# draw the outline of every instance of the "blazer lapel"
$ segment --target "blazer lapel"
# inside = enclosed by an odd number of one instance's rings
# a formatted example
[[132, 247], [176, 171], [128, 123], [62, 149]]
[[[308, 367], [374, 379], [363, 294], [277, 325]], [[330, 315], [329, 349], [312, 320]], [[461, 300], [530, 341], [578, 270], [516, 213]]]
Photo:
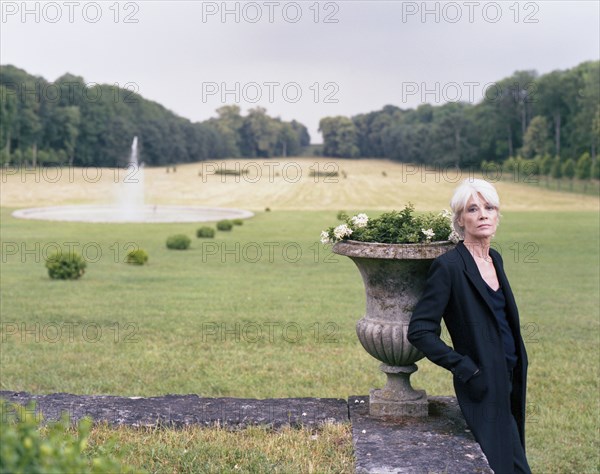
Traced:
[[490, 252], [496, 271], [497, 276], [504, 293], [506, 300], [506, 312], [510, 326], [514, 329], [519, 323], [518, 312], [515, 300], [506, 275], [502, 266], [495, 256], [493, 252]]
[[464, 245], [463, 241], [461, 241], [457, 244], [456, 248], [464, 261], [465, 267], [464, 271], [470, 281], [487, 304], [493, 319], [497, 323], [496, 319], [493, 312], [493, 307], [491, 298], [486, 287], [486, 284], [481, 275], [473, 257], [469, 251]]

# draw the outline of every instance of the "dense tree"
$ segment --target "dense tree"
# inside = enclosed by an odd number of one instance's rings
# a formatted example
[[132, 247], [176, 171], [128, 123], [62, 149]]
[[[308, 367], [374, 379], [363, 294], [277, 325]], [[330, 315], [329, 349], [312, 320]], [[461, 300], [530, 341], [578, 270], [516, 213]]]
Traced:
[[324, 144], [324, 151], [325, 156], [340, 157], [354, 157], [358, 156], [360, 152], [359, 148], [355, 145], [357, 134], [356, 126], [351, 119], [341, 116], [329, 117], [322, 119], [319, 124], [319, 130], [323, 134]]
[[196, 124], [176, 115], [159, 104], [145, 99], [131, 90], [100, 84], [86, 85], [83, 78], [67, 73], [52, 84], [40, 77], [35, 77], [13, 66], [0, 66], [0, 159], [2, 163], [30, 164], [45, 163], [69, 164], [83, 166], [124, 166], [127, 162], [133, 137], [138, 135], [142, 161], [150, 165], [161, 165], [229, 157], [269, 157], [279, 155], [289, 156], [299, 153], [300, 147], [309, 145], [310, 139], [306, 127], [297, 121], [287, 122], [268, 116], [265, 109], [253, 109], [244, 117], [237, 105], [224, 106], [217, 110], [217, 117]]
[[[323, 151], [326, 156], [356, 156], [355, 146], [360, 157], [383, 157], [398, 161], [420, 164], [478, 169], [484, 164], [496, 167], [503, 163], [507, 166], [515, 166], [518, 173], [521, 166], [527, 167], [527, 175], [533, 171], [547, 177], [552, 176], [558, 179], [573, 166], [564, 164], [570, 159], [574, 161], [586, 151], [591, 155], [591, 174], [595, 179], [600, 166], [596, 157], [600, 141], [600, 61], [589, 61], [565, 71], [555, 71], [539, 77], [535, 71], [517, 71], [511, 76], [491, 84], [486, 88], [483, 99], [477, 104], [453, 103], [437, 106], [422, 104], [415, 109], [403, 110], [389, 104], [381, 110], [357, 115], [351, 118], [354, 128], [342, 117], [326, 117], [320, 121], [324, 142]], [[529, 159], [507, 160], [520, 154]], [[553, 152], [555, 159], [548, 157]]]
[[[477, 169], [484, 163], [497, 166], [518, 155], [536, 160], [513, 160], [517, 170], [523, 163], [532, 164], [541, 175], [560, 177], [574, 167], [577, 176], [581, 176], [578, 158], [588, 152], [591, 161], [589, 174], [597, 180], [600, 169], [597, 156], [600, 137], [600, 61], [588, 61], [568, 70], [552, 72], [539, 77], [535, 71], [519, 71], [489, 86], [478, 104], [453, 103], [437, 106], [422, 104], [415, 109], [403, 109], [387, 104], [382, 109], [350, 117], [323, 117], [319, 124], [324, 139], [323, 152], [325, 156], [342, 157], [387, 158], [403, 162]], [[266, 110], [258, 107], [243, 115], [238, 105], [225, 105], [217, 110], [214, 118], [196, 124], [176, 115], [161, 105], [145, 99], [132, 91], [108, 85], [86, 84], [82, 77], [67, 73], [52, 83], [12, 66], [0, 66], [0, 162], [5, 164], [68, 163], [81, 166], [123, 166], [127, 160], [133, 135], [139, 137], [142, 160], [151, 166], [230, 157], [252, 158], [256, 157], [293, 156], [310, 143], [310, 137], [305, 126], [294, 120], [288, 122], [268, 116]], [[568, 159], [574, 160], [567, 170]]]
[[561, 71], [554, 71], [550, 73], [540, 77], [538, 81], [538, 92], [536, 105], [537, 111], [547, 117], [551, 118], [554, 130], [554, 154], [560, 157], [561, 145], [561, 127], [564, 117], [568, 115], [568, 110], [569, 90], [573, 84], [569, 79], [568, 75]]
[[524, 137], [523, 142], [522, 155], [526, 158], [531, 158], [538, 155], [544, 155], [548, 150], [548, 124], [546, 118], [542, 116], [536, 116], [531, 120]]

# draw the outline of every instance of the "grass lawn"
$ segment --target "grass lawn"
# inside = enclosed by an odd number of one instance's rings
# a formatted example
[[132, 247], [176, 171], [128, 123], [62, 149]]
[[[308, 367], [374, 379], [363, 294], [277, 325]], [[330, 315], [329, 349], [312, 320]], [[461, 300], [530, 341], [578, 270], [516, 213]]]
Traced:
[[[365, 161], [341, 163], [349, 177], [327, 187], [306, 177], [298, 183], [247, 183], [246, 190], [213, 182], [207, 190], [217, 204], [252, 209], [257, 215], [229, 232], [218, 232], [214, 240], [195, 239], [196, 224], [60, 224], [11, 218], [19, 191], [28, 206], [91, 201], [71, 182], [52, 191], [48, 183], [22, 183], [11, 175], [2, 196], [0, 239], [2, 244], [0, 387], [4, 390], [138, 396], [193, 393], [207, 397], [346, 397], [364, 393], [385, 383], [377, 362], [360, 346], [353, 327], [364, 311], [365, 297], [360, 275], [351, 260], [335, 255], [318, 243], [319, 231], [335, 223], [336, 210], [377, 212], [413, 201], [418, 210], [444, 209], [456, 183], [413, 178], [402, 183], [408, 171], [386, 162], [387, 178], [379, 171], [365, 178]], [[533, 472], [598, 472], [599, 274], [599, 222], [597, 198], [502, 182], [497, 185], [504, 205], [495, 246], [501, 253], [520, 311], [523, 334], [529, 355], [527, 446]], [[305, 473], [312, 462], [315, 472], [351, 472], [351, 442], [347, 427], [326, 428], [318, 434], [296, 430], [274, 433], [257, 430], [246, 433], [229, 433], [116, 430], [99, 427], [93, 432], [99, 443], [112, 433], [129, 455], [127, 461], [153, 472], [215, 472], [234, 469], [285, 472], [295, 458]], [[42, 258], [57, 246], [73, 245], [91, 260], [83, 279], [71, 283], [48, 279]], [[453, 395], [451, 375], [425, 360], [411, 380], [432, 395]], [[187, 165], [170, 174], [173, 203], [208, 204], [190, 197], [198, 166]], [[200, 456], [204, 445], [222, 453], [215, 465], [189, 463], [178, 454], [182, 448]], [[147, 266], [139, 267], [122, 264], [127, 248], [141, 246], [151, 255]], [[166, 236], [183, 232], [193, 238], [192, 249], [185, 251], [166, 250]], [[150, 170], [147, 182], [155, 182], [162, 202], [170, 202], [164, 170]], [[238, 446], [248, 446], [249, 458], [241, 461]], [[72, 188], [75, 199], [64, 198]]]

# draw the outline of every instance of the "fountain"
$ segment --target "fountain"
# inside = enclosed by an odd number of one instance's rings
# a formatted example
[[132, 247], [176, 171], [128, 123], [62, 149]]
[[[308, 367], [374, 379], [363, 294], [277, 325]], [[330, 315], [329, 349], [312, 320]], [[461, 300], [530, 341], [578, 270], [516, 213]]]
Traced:
[[216, 221], [224, 219], [244, 219], [254, 216], [252, 212], [240, 209], [194, 206], [146, 205], [144, 199], [144, 164], [139, 162], [138, 137], [135, 136], [132, 143], [126, 172], [123, 181], [119, 183], [117, 205], [83, 205], [55, 206], [17, 210], [12, 213], [13, 217], [29, 219], [57, 221], [100, 223], [158, 223], [181, 222], [201, 222]]
[[130, 156], [128, 162], [126, 175], [121, 184], [121, 189], [119, 195], [119, 204], [120, 212], [125, 220], [135, 219], [135, 217], [138, 213], [143, 212], [144, 206], [144, 164], [139, 165], [138, 154], [138, 137], [135, 136], [132, 143]]

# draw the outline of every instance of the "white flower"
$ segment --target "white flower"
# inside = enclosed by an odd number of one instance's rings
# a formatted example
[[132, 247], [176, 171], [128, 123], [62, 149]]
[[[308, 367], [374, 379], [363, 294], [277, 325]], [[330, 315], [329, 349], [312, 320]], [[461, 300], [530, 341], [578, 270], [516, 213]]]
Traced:
[[353, 223], [356, 228], [361, 228], [366, 226], [369, 219], [367, 215], [363, 213], [361, 213], [351, 218], [352, 223]]
[[429, 242], [435, 235], [434, 231], [431, 228], [426, 230], [425, 229], [421, 229], [422, 232], [426, 237]]
[[350, 236], [353, 232], [346, 224], [342, 224], [335, 227], [334, 231], [334, 236], [339, 240], [343, 239], [345, 237]]
[[457, 243], [460, 241], [460, 237], [458, 233], [454, 230], [453, 229], [451, 233], [447, 239], [456, 244]]
[[331, 243], [331, 240], [327, 231], [322, 231], [320, 235], [320, 240], [322, 244], [327, 244]]
[[444, 217], [451, 220], [452, 218], [452, 212], [451, 212], [446, 209], [444, 209], [439, 215], [443, 216]]

